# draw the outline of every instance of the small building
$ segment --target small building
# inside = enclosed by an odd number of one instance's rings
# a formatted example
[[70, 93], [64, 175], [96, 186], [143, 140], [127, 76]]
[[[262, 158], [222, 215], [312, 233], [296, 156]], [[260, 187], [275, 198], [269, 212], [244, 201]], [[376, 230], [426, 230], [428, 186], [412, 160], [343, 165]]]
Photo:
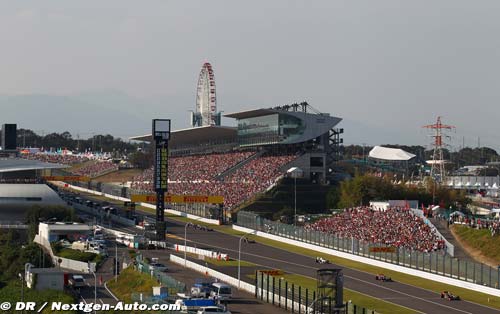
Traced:
[[65, 273], [57, 268], [29, 268], [26, 274], [26, 281], [27, 287], [32, 289], [39, 290], [48, 290], [46, 289], [62, 291], [64, 288], [65, 278], [64, 280]]
[[56, 242], [60, 240], [66, 239], [71, 242], [84, 238], [85, 239], [92, 235], [93, 227], [85, 224], [70, 222], [57, 222], [53, 223], [47, 222], [45, 223], [40, 223], [39, 228], [38, 235], [49, 242]]
[[411, 208], [415, 208], [418, 209], [419, 205], [417, 200], [388, 200], [386, 201], [370, 201], [370, 207], [371, 207], [375, 210], [386, 211], [388, 208], [393, 207]]

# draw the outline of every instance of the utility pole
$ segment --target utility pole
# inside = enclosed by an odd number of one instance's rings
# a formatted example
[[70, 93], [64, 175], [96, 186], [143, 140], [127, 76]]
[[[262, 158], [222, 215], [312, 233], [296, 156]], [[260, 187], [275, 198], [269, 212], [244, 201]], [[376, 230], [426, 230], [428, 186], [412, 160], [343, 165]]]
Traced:
[[439, 178], [438, 182], [443, 182], [446, 174], [445, 171], [445, 162], [443, 154], [443, 148], [445, 145], [443, 142], [443, 136], [447, 137], [442, 130], [450, 130], [455, 128], [454, 126], [442, 124], [440, 115], [437, 119], [436, 124], [426, 125], [422, 127], [435, 131], [433, 135], [430, 136], [434, 138], [433, 144], [434, 148], [433, 153], [433, 157], [430, 176], [434, 178], [437, 177]]

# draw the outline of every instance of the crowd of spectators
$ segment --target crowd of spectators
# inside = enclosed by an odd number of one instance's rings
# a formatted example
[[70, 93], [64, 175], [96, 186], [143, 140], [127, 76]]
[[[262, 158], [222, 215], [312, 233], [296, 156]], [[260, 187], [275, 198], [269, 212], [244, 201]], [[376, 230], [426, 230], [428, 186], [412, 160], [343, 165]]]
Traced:
[[[252, 156], [254, 152], [233, 152], [229, 153], [177, 157], [169, 158], [169, 193], [174, 194], [209, 195], [220, 195], [224, 197], [224, 207], [230, 209], [271, 186], [282, 173], [279, 168], [295, 159], [296, 155], [291, 154], [281, 155], [263, 155], [254, 158], [224, 178], [217, 178], [220, 174]], [[134, 178], [131, 187], [134, 192], [147, 193], [152, 193], [153, 169], [149, 169]]]
[[445, 243], [436, 233], [433, 229], [426, 224], [422, 219], [412, 214], [410, 210], [403, 208], [389, 208], [385, 211], [381, 210], [374, 210], [370, 207], [357, 207], [347, 209], [330, 217], [319, 220], [311, 224], [305, 226], [306, 229], [319, 231], [333, 234], [339, 237], [353, 238], [368, 243], [376, 243], [424, 252], [428, 252], [440, 250], [445, 248]]
[[103, 160], [105, 161], [96, 161], [88, 163], [79, 168], [72, 171], [75, 175], [76, 174], [83, 176], [92, 177], [96, 177], [105, 174], [109, 172], [118, 170], [119, 166], [111, 161]]
[[72, 165], [84, 162], [89, 160], [89, 158], [83, 155], [56, 154], [38, 153], [21, 154], [21, 158], [29, 160], [34, 160], [44, 162], [61, 164], [68, 165]]
[[471, 228], [480, 229], [489, 229], [492, 237], [493, 236], [500, 234], [500, 221], [497, 219], [480, 219], [482, 218], [471, 217], [464, 215], [454, 214], [456, 215], [451, 215], [448, 219], [448, 225], [455, 224], [462, 224], [467, 226]]

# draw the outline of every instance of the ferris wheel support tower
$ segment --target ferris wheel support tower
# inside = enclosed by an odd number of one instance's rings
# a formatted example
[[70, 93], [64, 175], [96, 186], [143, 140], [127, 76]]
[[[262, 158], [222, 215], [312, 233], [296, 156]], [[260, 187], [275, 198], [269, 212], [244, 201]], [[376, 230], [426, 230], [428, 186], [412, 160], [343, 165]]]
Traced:
[[443, 141], [443, 137], [448, 138], [450, 137], [446, 133], [447, 131], [455, 128], [455, 126], [442, 124], [440, 115], [438, 116], [435, 124], [428, 125], [422, 126], [433, 131], [432, 137], [434, 138], [432, 145], [433, 145], [433, 155], [431, 167], [431, 171], [430, 175], [434, 178], [439, 182], [443, 182], [445, 178], [446, 174], [445, 167], [445, 162], [443, 154], [443, 147], [447, 145]]

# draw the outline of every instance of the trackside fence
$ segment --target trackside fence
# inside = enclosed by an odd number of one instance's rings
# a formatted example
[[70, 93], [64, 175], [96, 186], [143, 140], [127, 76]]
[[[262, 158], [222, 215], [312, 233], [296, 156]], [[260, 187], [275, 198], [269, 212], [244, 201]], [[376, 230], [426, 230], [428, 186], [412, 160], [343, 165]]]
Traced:
[[340, 314], [375, 314], [379, 312], [358, 306], [349, 302], [344, 303], [342, 308], [335, 309], [333, 300], [330, 302], [320, 302], [319, 297], [316, 290], [303, 287], [287, 281], [278, 277], [272, 276], [268, 273], [257, 271], [255, 275], [255, 297], [260, 300], [284, 309], [293, 313], [306, 314], [335, 313]]
[[290, 225], [265, 219], [252, 212], [239, 211], [237, 215], [237, 225], [278, 236], [319, 246], [398, 265], [469, 282], [499, 289], [500, 275], [500, 267], [494, 268], [488, 265], [480, 263], [462, 260], [453, 257], [441, 251], [431, 252], [426, 253], [404, 248], [396, 248], [394, 251], [386, 250], [384, 245], [364, 242], [351, 238], [339, 237], [335, 235], [318, 231], [308, 230], [299, 226]]
[[[313, 314], [328, 313], [326, 306], [321, 313], [321, 306], [316, 300], [316, 292], [312, 289], [308, 289], [289, 283], [282, 279], [271, 276], [267, 273], [261, 272], [256, 272], [253, 285], [243, 280], [240, 281], [236, 278], [191, 261], [190, 260], [184, 261], [184, 259], [175, 255], [171, 254], [170, 261], [177, 264], [202, 273], [206, 276], [216, 278], [221, 281], [236, 287], [240, 286], [240, 290], [254, 294], [255, 298], [294, 313]], [[338, 314], [376, 314], [377, 312], [347, 302]]]
[[158, 281], [158, 283], [167, 288], [168, 292], [168, 295], [172, 296], [186, 291], [186, 287], [184, 283], [180, 282], [164, 273], [152, 267], [150, 267], [148, 263], [142, 259], [142, 255], [137, 255], [134, 267], [139, 271], [149, 275], [153, 278]]

